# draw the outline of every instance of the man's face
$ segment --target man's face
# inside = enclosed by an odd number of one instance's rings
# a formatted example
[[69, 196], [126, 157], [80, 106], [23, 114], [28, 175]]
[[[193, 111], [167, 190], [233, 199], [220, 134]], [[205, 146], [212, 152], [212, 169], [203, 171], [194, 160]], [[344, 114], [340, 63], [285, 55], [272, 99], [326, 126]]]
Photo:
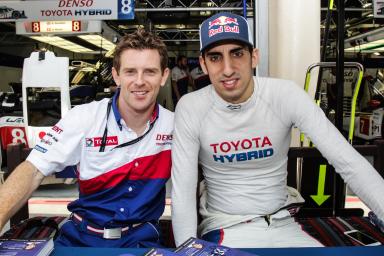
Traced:
[[204, 72], [209, 75], [210, 80], [216, 91], [225, 101], [237, 104], [245, 101], [253, 94], [253, 79], [252, 68], [256, 67], [258, 60], [258, 52], [256, 48], [250, 53], [247, 46], [235, 43], [226, 43], [214, 47], [208, 50], [204, 54], [204, 58], [200, 55], [200, 63]]
[[160, 56], [157, 50], [153, 49], [136, 50], [132, 49], [128, 49], [123, 52], [120, 58], [120, 70], [117, 72], [114, 67], [112, 70], [113, 77], [117, 85], [121, 87], [118, 103], [119, 109], [121, 111], [125, 111], [129, 110], [138, 113], [142, 113], [153, 109], [160, 87], [164, 85], [169, 74], [169, 70], [167, 67], [162, 73], [160, 63]]
[[181, 67], [186, 68], [188, 63], [187, 62], [187, 58], [182, 58], [180, 61], [180, 63]]

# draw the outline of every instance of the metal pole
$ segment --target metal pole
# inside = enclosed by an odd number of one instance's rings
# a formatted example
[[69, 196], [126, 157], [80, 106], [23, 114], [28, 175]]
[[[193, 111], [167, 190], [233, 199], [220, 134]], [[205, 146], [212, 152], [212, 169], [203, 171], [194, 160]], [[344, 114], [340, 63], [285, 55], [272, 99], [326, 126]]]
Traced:
[[343, 129], [343, 111], [344, 77], [344, 24], [345, 26], [344, 19], [345, 15], [344, 8], [344, 0], [338, 0], [338, 4], [337, 8], [338, 12], [337, 35], [336, 64], [336, 74], [337, 94], [336, 117], [336, 126], [341, 133]]
[[[256, 41], [256, 36], [258, 32], [257, 27], [259, 25], [256, 21], [258, 10], [258, 9], [257, 5], [259, 4], [259, 0], [252, 0], [253, 2], [253, 39], [254, 47], [257, 48], [258, 48], [258, 45]], [[259, 68], [255, 67], [257, 68], [253, 70], [253, 74], [254, 76], [257, 75], [257, 69]]]
[[[337, 28], [337, 35], [336, 70], [337, 99], [336, 106], [336, 117], [335, 122], [336, 126], [341, 133], [343, 133], [343, 113], [344, 79], [344, 44], [345, 8], [344, 0], [338, 0], [337, 11], [338, 11]], [[334, 189], [333, 212], [334, 217], [338, 209], [344, 208], [345, 204], [345, 185], [341, 177], [335, 171], [334, 180]]]
[[321, 51], [321, 57], [320, 61], [325, 62], [326, 60], [326, 49], [328, 42], [329, 32], [331, 19], [332, 15], [333, 7], [333, 0], [329, 0], [328, 3], [328, 7], [326, 16], [326, 20], [325, 25], [323, 43], [323, 47]]
[[[322, 62], [326, 62], [326, 52], [328, 41], [330, 25], [332, 15], [333, 5], [334, 0], [328, 0], [328, 7], [327, 11], [326, 18], [324, 33], [323, 41], [322, 45], [320, 61]], [[321, 84], [323, 73], [323, 68], [321, 67], [320, 66], [316, 89], [315, 98], [316, 101], [320, 99], [320, 94]]]
[[244, 18], [247, 18], [247, 0], [243, 0], [243, 14]]

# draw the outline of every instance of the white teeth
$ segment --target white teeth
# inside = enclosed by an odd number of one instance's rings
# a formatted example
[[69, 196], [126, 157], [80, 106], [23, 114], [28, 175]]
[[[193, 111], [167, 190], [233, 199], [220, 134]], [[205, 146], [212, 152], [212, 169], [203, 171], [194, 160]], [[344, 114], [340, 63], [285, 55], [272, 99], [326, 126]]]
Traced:
[[236, 79], [232, 80], [223, 81], [223, 83], [226, 85], [232, 85], [236, 83]]
[[136, 92], [132, 92], [133, 94], [140, 95], [144, 95], [147, 93], [144, 91], [134, 91]]
[[235, 80], [226, 80], [228, 81], [223, 81], [223, 83], [230, 85], [235, 83], [237, 81]]

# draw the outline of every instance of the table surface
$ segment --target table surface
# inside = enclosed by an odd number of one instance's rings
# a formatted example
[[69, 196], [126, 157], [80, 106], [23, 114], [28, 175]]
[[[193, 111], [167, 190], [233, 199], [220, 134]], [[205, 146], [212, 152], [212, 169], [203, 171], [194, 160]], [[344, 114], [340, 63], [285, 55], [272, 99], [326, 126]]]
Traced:
[[[309, 256], [318, 256], [322, 255], [331, 256], [338, 256], [342, 255], [353, 256], [384, 256], [384, 246], [352, 246], [350, 247], [335, 247], [313, 248], [266, 248], [244, 249], [242, 250], [261, 256]], [[56, 247], [51, 255], [52, 256], [65, 256], [69, 255], [74, 256], [94, 256], [103, 255], [112, 256], [135, 255], [140, 256], [146, 253], [150, 249], [122, 248], [91, 248], [69, 247]]]

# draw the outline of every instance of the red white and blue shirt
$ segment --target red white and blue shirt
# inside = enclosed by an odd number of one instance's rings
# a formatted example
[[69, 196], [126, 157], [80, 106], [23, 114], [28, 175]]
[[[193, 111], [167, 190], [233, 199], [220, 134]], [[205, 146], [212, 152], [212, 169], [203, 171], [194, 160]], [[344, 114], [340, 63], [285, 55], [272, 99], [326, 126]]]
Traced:
[[173, 124], [173, 113], [157, 105], [153, 115], [158, 115], [153, 127], [143, 139], [136, 143], [120, 148], [113, 149], [114, 147], [137, 138], [137, 134], [127, 126], [121, 117], [117, 107], [118, 93], [113, 97], [111, 110], [108, 119], [108, 133], [104, 152], [99, 152], [101, 143], [107, 120], [107, 110], [109, 99], [93, 102], [75, 107], [47, 133], [36, 146], [27, 159], [45, 175], [49, 175], [62, 170], [67, 166], [77, 165], [77, 171], [79, 187], [79, 199], [67, 205], [69, 210], [102, 227], [117, 227], [125, 224], [145, 222], [159, 219], [164, 210], [165, 200], [165, 184], [170, 176], [171, 164], [171, 151]]

